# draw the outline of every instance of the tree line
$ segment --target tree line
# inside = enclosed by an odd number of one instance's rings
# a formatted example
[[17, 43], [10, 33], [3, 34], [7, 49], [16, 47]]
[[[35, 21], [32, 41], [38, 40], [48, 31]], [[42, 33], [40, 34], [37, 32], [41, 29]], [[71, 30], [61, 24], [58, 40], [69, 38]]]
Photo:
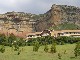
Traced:
[[[17, 55], [18, 53], [18, 56], [21, 52], [22, 51], [18, 48], [21, 46], [27, 46], [25, 45], [29, 46], [33, 46], [33, 50], [34, 52], [38, 52], [40, 46], [44, 45], [44, 50], [47, 54], [48, 52], [52, 53], [52, 54], [57, 52], [56, 45], [63, 45], [69, 43], [67, 44], [71, 44], [76, 43], [76, 48], [75, 46], [74, 53], [75, 57], [80, 56], [80, 38], [78, 37], [65, 37], [67, 36], [59, 37], [55, 38], [50, 36], [42, 37], [41, 37], [30, 39], [26, 42], [23, 38], [17, 37], [13, 34], [11, 34], [8, 36], [7, 36], [4, 34], [0, 34], [0, 46], [1, 44], [0, 48], [0, 52], [4, 53], [5, 51], [5, 46], [9, 46], [12, 47], [12, 48], [14, 51], [18, 51]], [[58, 57], [60, 60], [62, 55], [59, 53], [58, 54]], [[49, 50], [48, 45], [51, 44], [50, 51]], [[66, 51], [66, 49], [64, 52], [65, 55]]]
[[13, 34], [11, 34], [8, 36], [7, 36], [4, 34], [0, 34], [0, 45], [9, 46], [16, 45], [20, 46], [24, 46], [25, 44], [25, 40], [22, 38], [18, 37]]
[[51, 36], [47, 36], [45, 37], [41, 37], [29, 39], [27, 42], [28, 47], [29, 46], [33, 45], [33, 44], [35, 41], [36, 39], [38, 41], [40, 45], [45, 45], [45, 41], [47, 44], [53, 44], [51, 43], [55, 42], [59, 45], [63, 45], [67, 43], [70, 44], [76, 43], [80, 41], [80, 37], [71, 37], [63, 36], [55, 38]]

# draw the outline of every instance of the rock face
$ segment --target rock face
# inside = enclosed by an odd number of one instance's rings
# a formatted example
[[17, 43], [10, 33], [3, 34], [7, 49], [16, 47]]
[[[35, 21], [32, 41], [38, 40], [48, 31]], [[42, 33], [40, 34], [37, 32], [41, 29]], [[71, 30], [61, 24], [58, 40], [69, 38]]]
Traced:
[[[47, 29], [50, 27], [58, 25], [66, 22], [69, 23], [73, 23], [79, 26], [80, 26], [80, 8], [74, 6], [60, 5], [54, 5], [56, 4], [52, 5], [51, 9], [47, 12], [45, 13], [40, 21], [39, 26], [42, 26], [43, 30], [46, 28]], [[46, 26], [44, 28], [44, 22]], [[41, 29], [40, 27], [39, 31]], [[42, 20], [42, 24], [41, 22]]]
[[12, 11], [14, 12], [8, 12], [4, 14], [0, 14], [0, 33], [4, 33], [8, 35], [8, 34], [13, 33], [16, 35], [21, 35], [21, 36], [26, 34], [30, 32], [34, 32], [36, 29], [35, 30], [36, 21], [35, 16], [37, 15], [28, 13], [20, 12], [16, 12]]
[[62, 5], [54, 5], [56, 4], [52, 5], [51, 9], [47, 12], [43, 14], [38, 15], [29, 13], [19, 12], [13, 12], [15, 11], [11, 12], [8, 12], [4, 14], [0, 14], [0, 30], [4, 32], [5, 32], [9, 31], [7, 32], [13, 31], [11, 32], [15, 31], [14, 34], [16, 32], [21, 33], [25, 33], [25, 34], [30, 32], [41, 31], [49, 28], [53, 26], [57, 26], [58, 25], [66, 22], [71, 23], [73, 23], [79, 26], [80, 26], [80, 8], [72, 6]]
[[33, 16], [36, 16], [32, 14], [28, 14], [23, 12], [16, 12], [12, 11], [14, 12], [8, 12], [4, 14], [1, 14], [0, 17], [0, 27], [8, 29], [15, 29], [19, 31], [23, 31], [23, 30], [28, 32], [35, 31], [34, 27], [36, 26], [34, 26], [36, 22], [37, 21], [33, 19]]

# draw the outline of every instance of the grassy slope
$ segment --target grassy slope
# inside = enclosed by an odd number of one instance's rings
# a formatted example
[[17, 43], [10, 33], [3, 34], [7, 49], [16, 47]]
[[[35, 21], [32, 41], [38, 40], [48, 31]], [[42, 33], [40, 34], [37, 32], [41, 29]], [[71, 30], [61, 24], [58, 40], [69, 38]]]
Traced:
[[64, 29], [68, 30], [70, 29], [71, 30], [76, 29], [80, 29], [80, 27], [72, 23], [63, 23], [65, 24], [61, 24], [57, 26], [51, 27], [50, 28], [50, 29], [59, 30], [66, 30]]
[[[17, 52], [14, 52], [10, 47], [6, 47], [6, 52], [4, 53], [0, 53], [0, 60], [59, 60], [57, 54], [58, 56], [58, 52], [60, 52], [62, 55], [62, 59], [60, 60], [80, 60], [80, 57], [71, 59], [70, 57], [74, 57], [74, 53], [73, 55], [74, 52], [73, 52], [75, 45], [76, 44], [69, 45], [71, 44], [67, 44], [65, 45], [58, 45], [57, 48], [57, 53], [53, 54], [50, 53], [46, 53], [43, 51], [44, 47], [45, 46], [41, 46], [39, 50], [39, 52], [33, 52], [32, 49], [32, 45], [31, 47], [29, 46], [23, 47], [23, 50], [20, 55], [17, 55]], [[67, 53], [65, 55], [64, 52], [66, 49]], [[50, 44], [49, 47], [50, 49]], [[21, 47], [20, 49], [22, 49]]]

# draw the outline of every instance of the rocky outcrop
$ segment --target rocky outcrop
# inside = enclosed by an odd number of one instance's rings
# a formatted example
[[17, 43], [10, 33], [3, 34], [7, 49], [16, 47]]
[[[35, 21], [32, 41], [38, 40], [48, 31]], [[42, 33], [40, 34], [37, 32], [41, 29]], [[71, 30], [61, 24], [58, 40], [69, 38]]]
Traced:
[[19, 12], [13, 12], [15, 11], [11, 12], [8, 12], [4, 14], [0, 14], [0, 30], [3, 31], [3, 30], [7, 31], [11, 30], [13, 33], [14, 30], [18, 32], [18, 33], [22, 33], [26, 34], [26, 33], [38, 31], [42, 31], [46, 29], [49, 29], [51, 27], [56, 26], [60, 24], [62, 24], [66, 22], [71, 23], [73, 23], [79, 26], [80, 26], [80, 8], [73, 6], [61, 5], [57, 5], [53, 4], [50, 10], [43, 14], [39, 14], [39, 15], [29, 13]]
[[[75, 7], [75, 6], [67, 6], [67, 5], [56, 5], [54, 4], [52, 6], [51, 9], [43, 15], [42, 19], [40, 20], [39, 26], [44, 26], [44, 22], [46, 26], [45, 26], [45, 28], [44, 27], [42, 27], [44, 31], [44, 29], [46, 28], [47, 30], [49, 27], [56, 26], [60, 24], [62, 24], [66, 22], [68, 23], [73, 23], [77, 25], [80, 26], [80, 8], [79, 7]], [[40, 24], [42, 24], [40, 25]], [[42, 23], [41, 23], [42, 22]]]
[[3, 28], [10, 29], [11, 28], [15, 29], [19, 31], [26, 30], [24, 31], [30, 32], [34, 30], [35, 32], [34, 26], [36, 22], [37, 21], [32, 18], [36, 15], [34, 14], [29, 14], [22, 12], [16, 12], [12, 11], [14, 12], [8, 12], [4, 14], [1, 14], [0, 17], [0, 26]]

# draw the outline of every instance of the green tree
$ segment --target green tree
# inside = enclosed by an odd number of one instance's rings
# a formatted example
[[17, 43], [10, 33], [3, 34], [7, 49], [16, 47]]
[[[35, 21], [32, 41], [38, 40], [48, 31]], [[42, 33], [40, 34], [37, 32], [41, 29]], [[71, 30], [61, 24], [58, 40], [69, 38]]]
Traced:
[[56, 43], [53, 43], [51, 47], [51, 53], [56, 53]]
[[19, 51], [19, 47], [16, 43], [16, 45], [14, 45], [14, 51]]
[[13, 34], [10, 34], [9, 38], [8, 39], [9, 46], [13, 45], [11, 44], [14, 43], [14, 40], [15, 42], [17, 37]]
[[49, 48], [48, 49], [47, 43], [44, 48], [44, 51], [47, 52], [48, 52]]
[[38, 41], [36, 40], [33, 45], [33, 51], [38, 52], [38, 50], [40, 46]]
[[61, 41], [61, 45], [64, 45], [65, 44], [64, 41]]
[[58, 54], [58, 58], [61, 59], [62, 56], [59, 52]]
[[20, 55], [21, 51], [20, 49], [17, 54], [18, 55]]
[[17, 38], [18, 41], [17, 42], [18, 45], [21, 46], [25, 46], [26, 42], [22, 39], [24, 38]]
[[80, 42], [78, 42], [74, 50], [75, 57], [80, 56]]
[[5, 48], [3, 44], [0, 49], [0, 52], [3, 53], [5, 52]]
[[6, 42], [6, 38], [5, 34], [0, 34], [0, 44], [4, 44]]

